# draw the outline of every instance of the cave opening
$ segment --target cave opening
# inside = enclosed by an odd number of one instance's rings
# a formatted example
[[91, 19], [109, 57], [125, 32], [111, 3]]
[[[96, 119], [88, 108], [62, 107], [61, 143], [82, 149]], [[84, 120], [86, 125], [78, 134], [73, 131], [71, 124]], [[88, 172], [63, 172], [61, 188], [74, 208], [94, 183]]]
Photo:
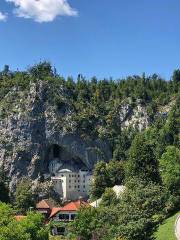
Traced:
[[60, 169], [69, 169], [73, 171], [80, 171], [78, 170], [86, 167], [83, 162], [79, 157], [75, 156], [65, 148], [56, 144], [51, 144], [47, 149], [45, 155], [45, 160], [44, 165], [45, 173], [49, 173], [52, 176], [56, 175]]
[[60, 156], [61, 149], [60, 146], [59, 147], [56, 143], [54, 146], [53, 144], [53, 158], [59, 158]]

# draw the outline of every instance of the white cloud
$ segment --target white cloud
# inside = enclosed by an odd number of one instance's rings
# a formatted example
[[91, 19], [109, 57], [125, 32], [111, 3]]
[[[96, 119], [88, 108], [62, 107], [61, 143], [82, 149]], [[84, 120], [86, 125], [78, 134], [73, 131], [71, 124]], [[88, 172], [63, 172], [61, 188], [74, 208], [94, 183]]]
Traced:
[[0, 21], [6, 21], [7, 19], [7, 15], [2, 13], [1, 11], [0, 14]]
[[54, 20], [57, 16], [74, 16], [78, 15], [78, 12], [70, 6], [67, 0], [7, 0], [5, 1], [14, 3], [15, 7], [14, 12], [18, 17], [28, 18], [32, 18], [33, 19], [37, 22], [50, 22]]

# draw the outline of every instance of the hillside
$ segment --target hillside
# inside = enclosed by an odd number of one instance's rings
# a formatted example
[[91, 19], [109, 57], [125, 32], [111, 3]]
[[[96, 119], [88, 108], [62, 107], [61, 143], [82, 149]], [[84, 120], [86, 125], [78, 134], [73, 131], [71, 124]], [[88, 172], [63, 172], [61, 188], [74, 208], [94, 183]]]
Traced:
[[[158, 129], [158, 131], [168, 125], [169, 117], [173, 122], [173, 113], [177, 111], [178, 103], [180, 75], [180, 71], [175, 71], [172, 81], [166, 81], [157, 75], [149, 76], [133, 76], [126, 79], [112, 80], [98, 80], [94, 77], [88, 81], [80, 74], [76, 81], [71, 78], [65, 79], [59, 75], [54, 71], [49, 63], [45, 62], [32, 67], [24, 72], [11, 72], [7, 66], [0, 74], [0, 164], [4, 169], [10, 179], [10, 187], [13, 191], [17, 181], [23, 176], [29, 176], [36, 184], [40, 182], [46, 183], [50, 179], [49, 166], [52, 159], [57, 157], [62, 165], [70, 165], [76, 168], [87, 168], [91, 170], [98, 161], [102, 160], [107, 162], [113, 159], [126, 161], [128, 150], [134, 137], [138, 132], [149, 128], [153, 131], [153, 127]], [[168, 143], [162, 146], [157, 145], [157, 155], [161, 155], [166, 145], [174, 144], [178, 146], [178, 133], [174, 133], [173, 139], [169, 138]], [[158, 136], [155, 140], [152, 134], [152, 141], [158, 140]]]

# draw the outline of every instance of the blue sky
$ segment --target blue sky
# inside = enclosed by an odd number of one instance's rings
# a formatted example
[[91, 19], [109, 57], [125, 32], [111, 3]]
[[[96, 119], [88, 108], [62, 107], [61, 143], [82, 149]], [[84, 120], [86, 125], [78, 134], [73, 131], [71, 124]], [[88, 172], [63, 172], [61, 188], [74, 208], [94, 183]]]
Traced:
[[70, 75], [76, 77], [80, 72], [88, 78], [95, 75], [99, 78], [109, 77], [120, 78], [129, 75], [146, 73], [149, 74], [157, 73], [169, 80], [174, 69], [180, 68], [180, 0], [73, 0], [51, 0], [51, 5], [47, 6], [43, 5], [46, 0], [39, 0], [41, 5], [35, 6], [36, 0], [0, 0], [0, 68], [2, 69], [5, 64], [9, 64], [12, 69], [18, 69], [22, 70], [42, 60], [49, 60], [55, 65], [59, 73], [64, 76]]

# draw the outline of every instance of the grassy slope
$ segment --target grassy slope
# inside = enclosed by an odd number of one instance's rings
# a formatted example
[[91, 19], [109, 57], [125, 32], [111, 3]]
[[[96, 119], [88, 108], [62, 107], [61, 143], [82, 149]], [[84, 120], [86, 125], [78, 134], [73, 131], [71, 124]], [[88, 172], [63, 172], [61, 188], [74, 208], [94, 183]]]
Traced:
[[165, 220], [163, 224], [159, 226], [159, 228], [155, 235], [156, 239], [157, 240], [176, 240], [174, 232], [175, 226], [175, 221], [178, 214], [179, 213], [177, 213]]

